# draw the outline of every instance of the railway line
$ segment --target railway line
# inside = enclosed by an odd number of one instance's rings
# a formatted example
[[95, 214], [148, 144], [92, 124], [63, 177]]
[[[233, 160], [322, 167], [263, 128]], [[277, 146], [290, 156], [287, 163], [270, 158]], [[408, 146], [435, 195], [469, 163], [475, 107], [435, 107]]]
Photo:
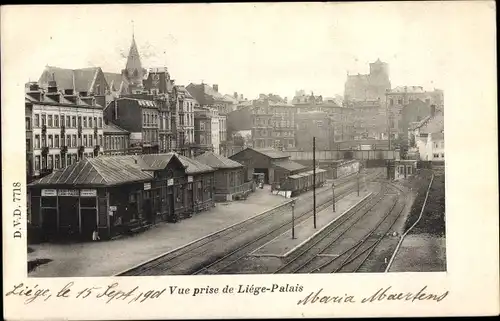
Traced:
[[[400, 216], [405, 207], [405, 200], [401, 201], [400, 192], [404, 193], [399, 187], [386, 182], [383, 187], [375, 197], [346, 216], [335, 222], [325, 230], [323, 234], [302, 250], [289, 261], [279, 268], [275, 273], [326, 273], [349, 272], [357, 272], [390, 230]], [[387, 207], [389, 208], [383, 216], [373, 227], [366, 229], [369, 225], [370, 213]], [[337, 254], [327, 254], [333, 250], [341, 253]], [[388, 192], [396, 190], [397, 194]], [[361, 234], [361, 238], [355, 236]]]
[[[117, 275], [124, 276], [151, 275], [184, 274], [210, 274], [219, 273], [232, 264], [256, 248], [290, 228], [291, 221], [288, 215], [280, 215], [285, 212], [289, 213], [291, 201], [275, 208], [206, 237], [181, 248], [170, 252], [123, 272]], [[313, 212], [309, 207], [311, 203], [312, 195], [301, 200], [296, 207], [296, 220], [297, 224], [311, 216]], [[336, 183], [337, 197], [338, 199], [352, 192], [356, 185], [356, 180], [351, 177]], [[317, 203], [320, 210], [331, 203], [330, 188], [316, 193]], [[383, 173], [376, 170], [367, 174], [367, 180], [375, 179]]]

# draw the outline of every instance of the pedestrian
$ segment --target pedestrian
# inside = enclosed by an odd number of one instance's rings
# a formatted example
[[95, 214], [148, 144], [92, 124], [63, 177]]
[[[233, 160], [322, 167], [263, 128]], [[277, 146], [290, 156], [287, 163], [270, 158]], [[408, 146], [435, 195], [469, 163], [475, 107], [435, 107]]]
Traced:
[[99, 237], [97, 229], [93, 231], [92, 236], [92, 240], [95, 241], [100, 240], [100, 237]]

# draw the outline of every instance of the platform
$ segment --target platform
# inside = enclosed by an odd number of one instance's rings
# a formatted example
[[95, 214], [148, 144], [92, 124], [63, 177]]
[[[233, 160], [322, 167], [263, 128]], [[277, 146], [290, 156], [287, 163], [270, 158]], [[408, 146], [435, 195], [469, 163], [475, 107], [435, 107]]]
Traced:
[[316, 222], [317, 228], [314, 230], [312, 217], [295, 226], [295, 239], [292, 239], [292, 233], [291, 229], [287, 231], [250, 253], [251, 256], [284, 258], [301, 247], [334, 222], [345, 214], [351, 209], [372, 194], [369, 190], [360, 192], [360, 196], [357, 196], [357, 192], [355, 191], [344, 197], [336, 202], [336, 211], [332, 212], [332, 205], [316, 214]]

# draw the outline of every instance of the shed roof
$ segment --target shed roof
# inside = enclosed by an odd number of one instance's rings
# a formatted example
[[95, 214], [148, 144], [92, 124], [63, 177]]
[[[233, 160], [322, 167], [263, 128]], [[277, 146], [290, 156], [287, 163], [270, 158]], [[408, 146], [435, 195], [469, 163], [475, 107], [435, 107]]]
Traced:
[[289, 171], [295, 171], [304, 169], [306, 167], [302, 165], [291, 160], [287, 159], [281, 160], [281, 159], [274, 162], [275, 165]]
[[182, 164], [187, 167], [186, 169], [186, 173], [189, 174], [197, 174], [207, 172], [211, 172], [215, 171], [215, 169], [209, 166], [198, 161], [181, 155], [177, 155]]
[[278, 150], [271, 148], [249, 148], [255, 151], [273, 159], [286, 158], [290, 157]]
[[134, 156], [123, 156], [119, 157], [108, 157], [86, 158], [63, 169], [55, 171], [49, 175], [46, 176], [31, 183], [30, 186], [49, 185], [57, 184], [66, 185], [70, 185], [93, 186], [97, 185], [110, 186], [130, 182], [147, 180], [152, 178], [152, 174], [142, 171], [140, 165], [135, 163]]
[[243, 165], [237, 162], [215, 153], [210, 151], [208, 151], [203, 154], [195, 158], [196, 160], [209, 166], [216, 169], [220, 169], [239, 168], [243, 166]]

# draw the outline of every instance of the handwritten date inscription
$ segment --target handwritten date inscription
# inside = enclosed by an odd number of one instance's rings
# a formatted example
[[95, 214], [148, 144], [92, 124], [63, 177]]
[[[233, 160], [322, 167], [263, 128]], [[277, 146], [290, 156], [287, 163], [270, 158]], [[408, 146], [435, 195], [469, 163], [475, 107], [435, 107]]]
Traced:
[[[166, 288], [160, 289], [150, 289], [145, 291], [141, 291], [138, 286], [128, 289], [121, 289], [118, 283], [116, 282], [104, 287], [84, 287], [80, 289], [74, 289], [74, 282], [70, 282], [63, 287], [58, 291], [54, 292], [55, 297], [60, 298], [69, 298], [84, 299], [89, 297], [103, 300], [107, 303], [117, 300], [127, 301], [128, 303], [137, 302], [143, 302], [161, 297], [161, 295], [165, 293]], [[29, 304], [37, 300], [42, 300], [46, 301], [53, 296], [52, 290], [47, 288], [40, 288], [36, 285], [31, 287], [23, 283], [19, 283], [13, 287], [10, 291], [6, 293], [6, 296], [17, 296], [25, 299], [24, 303]]]

